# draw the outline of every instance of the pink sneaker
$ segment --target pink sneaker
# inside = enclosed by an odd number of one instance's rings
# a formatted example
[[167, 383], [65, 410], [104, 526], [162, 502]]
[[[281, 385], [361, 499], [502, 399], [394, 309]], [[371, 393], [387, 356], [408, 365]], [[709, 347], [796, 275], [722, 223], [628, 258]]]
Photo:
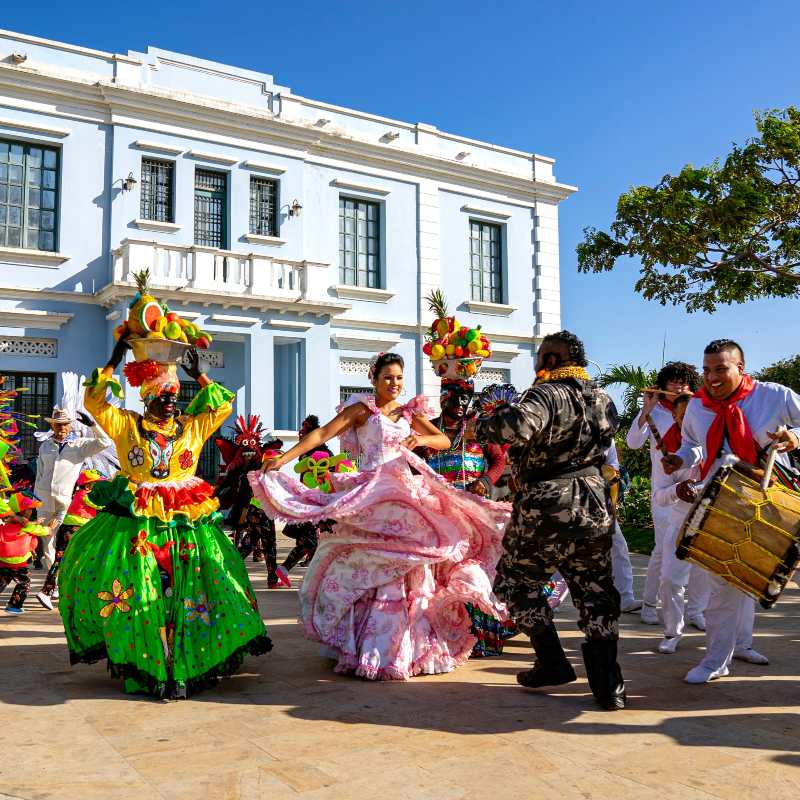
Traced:
[[276, 576], [277, 574], [279, 584], [288, 588], [292, 588], [292, 584], [287, 571], [283, 566], [276, 566]]

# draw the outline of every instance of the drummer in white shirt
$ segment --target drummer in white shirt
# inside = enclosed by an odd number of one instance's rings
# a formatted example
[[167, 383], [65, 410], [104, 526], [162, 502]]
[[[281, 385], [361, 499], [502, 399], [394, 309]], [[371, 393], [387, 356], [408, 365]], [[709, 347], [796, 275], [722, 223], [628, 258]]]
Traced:
[[[746, 374], [742, 349], [735, 341], [723, 339], [711, 342], [704, 351], [703, 368], [704, 386], [688, 404], [682, 427], [682, 443], [679, 451], [661, 459], [665, 474], [671, 475], [682, 469], [699, 468], [702, 483], [711, 478], [726, 456], [733, 455], [750, 464], [757, 463], [759, 451], [776, 442], [780, 452], [777, 458], [788, 466], [786, 453], [800, 445], [800, 396], [781, 385], [755, 381]], [[699, 664], [688, 672], [685, 679], [688, 683], [703, 683], [729, 674], [729, 667], [734, 654], [748, 661], [763, 662], [747, 657], [750, 644], [737, 639], [748, 614], [753, 614], [754, 605], [750, 597], [715, 575], [710, 575], [711, 593], [705, 614], [707, 626], [705, 656]]]
[[[671, 400], [654, 392], [645, 392], [642, 410], [634, 422], [626, 437], [626, 444], [630, 449], [639, 449], [650, 439], [651, 477], [651, 511], [654, 529], [655, 544], [651, 553], [645, 580], [641, 618], [644, 624], [659, 625], [657, 609], [664, 543], [671, 515], [671, 509], [657, 504], [654, 499], [657, 491], [671, 487], [674, 482], [664, 471], [661, 462], [662, 455], [651, 433], [646, 417], [649, 415], [668, 449], [673, 453], [680, 445], [680, 434], [672, 415]], [[691, 394], [699, 388], [700, 378], [695, 367], [684, 362], [668, 362], [658, 371], [656, 387], [674, 396], [687, 393]], [[687, 589], [688, 623], [701, 630], [705, 630], [704, 610], [708, 597], [706, 582], [698, 580], [692, 575]]]

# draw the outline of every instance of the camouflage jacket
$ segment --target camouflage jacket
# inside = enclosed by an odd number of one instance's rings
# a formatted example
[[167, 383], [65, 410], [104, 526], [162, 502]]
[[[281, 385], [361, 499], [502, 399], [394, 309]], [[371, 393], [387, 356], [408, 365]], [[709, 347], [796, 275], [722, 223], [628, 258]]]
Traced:
[[480, 440], [509, 446], [508, 457], [516, 484], [521, 489], [544, 480], [552, 480], [563, 474], [591, 467], [601, 467], [618, 425], [617, 410], [609, 396], [592, 382], [570, 379], [533, 385], [522, 396], [518, 404], [500, 407], [490, 416], [479, 420], [477, 432]]

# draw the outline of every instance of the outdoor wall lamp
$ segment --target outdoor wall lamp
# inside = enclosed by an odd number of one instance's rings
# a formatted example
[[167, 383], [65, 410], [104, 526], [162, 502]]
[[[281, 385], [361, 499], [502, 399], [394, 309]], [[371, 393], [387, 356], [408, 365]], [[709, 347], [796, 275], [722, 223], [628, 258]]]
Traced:
[[122, 187], [123, 191], [132, 191], [135, 186], [137, 182], [131, 171], [129, 174], [122, 182]]
[[302, 206], [296, 198], [292, 203], [288, 210], [289, 217], [299, 217], [302, 210]]

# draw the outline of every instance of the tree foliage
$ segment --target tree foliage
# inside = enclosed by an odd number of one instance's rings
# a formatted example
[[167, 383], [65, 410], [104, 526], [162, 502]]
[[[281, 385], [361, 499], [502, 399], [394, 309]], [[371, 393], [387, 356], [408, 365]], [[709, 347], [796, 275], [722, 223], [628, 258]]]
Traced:
[[769, 366], [754, 374], [754, 376], [757, 380], [778, 383], [788, 387], [795, 392], [800, 393], [800, 354], [781, 360]]
[[717, 305], [743, 302], [762, 297], [800, 297], [800, 110], [794, 107], [755, 114], [758, 135], [742, 146], [734, 145], [725, 160], [701, 167], [686, 165], [677, 176], [667, 175], [655, 186], [635, 186], [618, 198], [616, 217], [608, 232], [586, 227], [583, 242], [577, 246], [578, 270], [584, 272], [611, 271], [622, 256], [639, 258], [641, 266], [636, 288], [645, 298], [685, 306], [688, 311], [712, 311]]

